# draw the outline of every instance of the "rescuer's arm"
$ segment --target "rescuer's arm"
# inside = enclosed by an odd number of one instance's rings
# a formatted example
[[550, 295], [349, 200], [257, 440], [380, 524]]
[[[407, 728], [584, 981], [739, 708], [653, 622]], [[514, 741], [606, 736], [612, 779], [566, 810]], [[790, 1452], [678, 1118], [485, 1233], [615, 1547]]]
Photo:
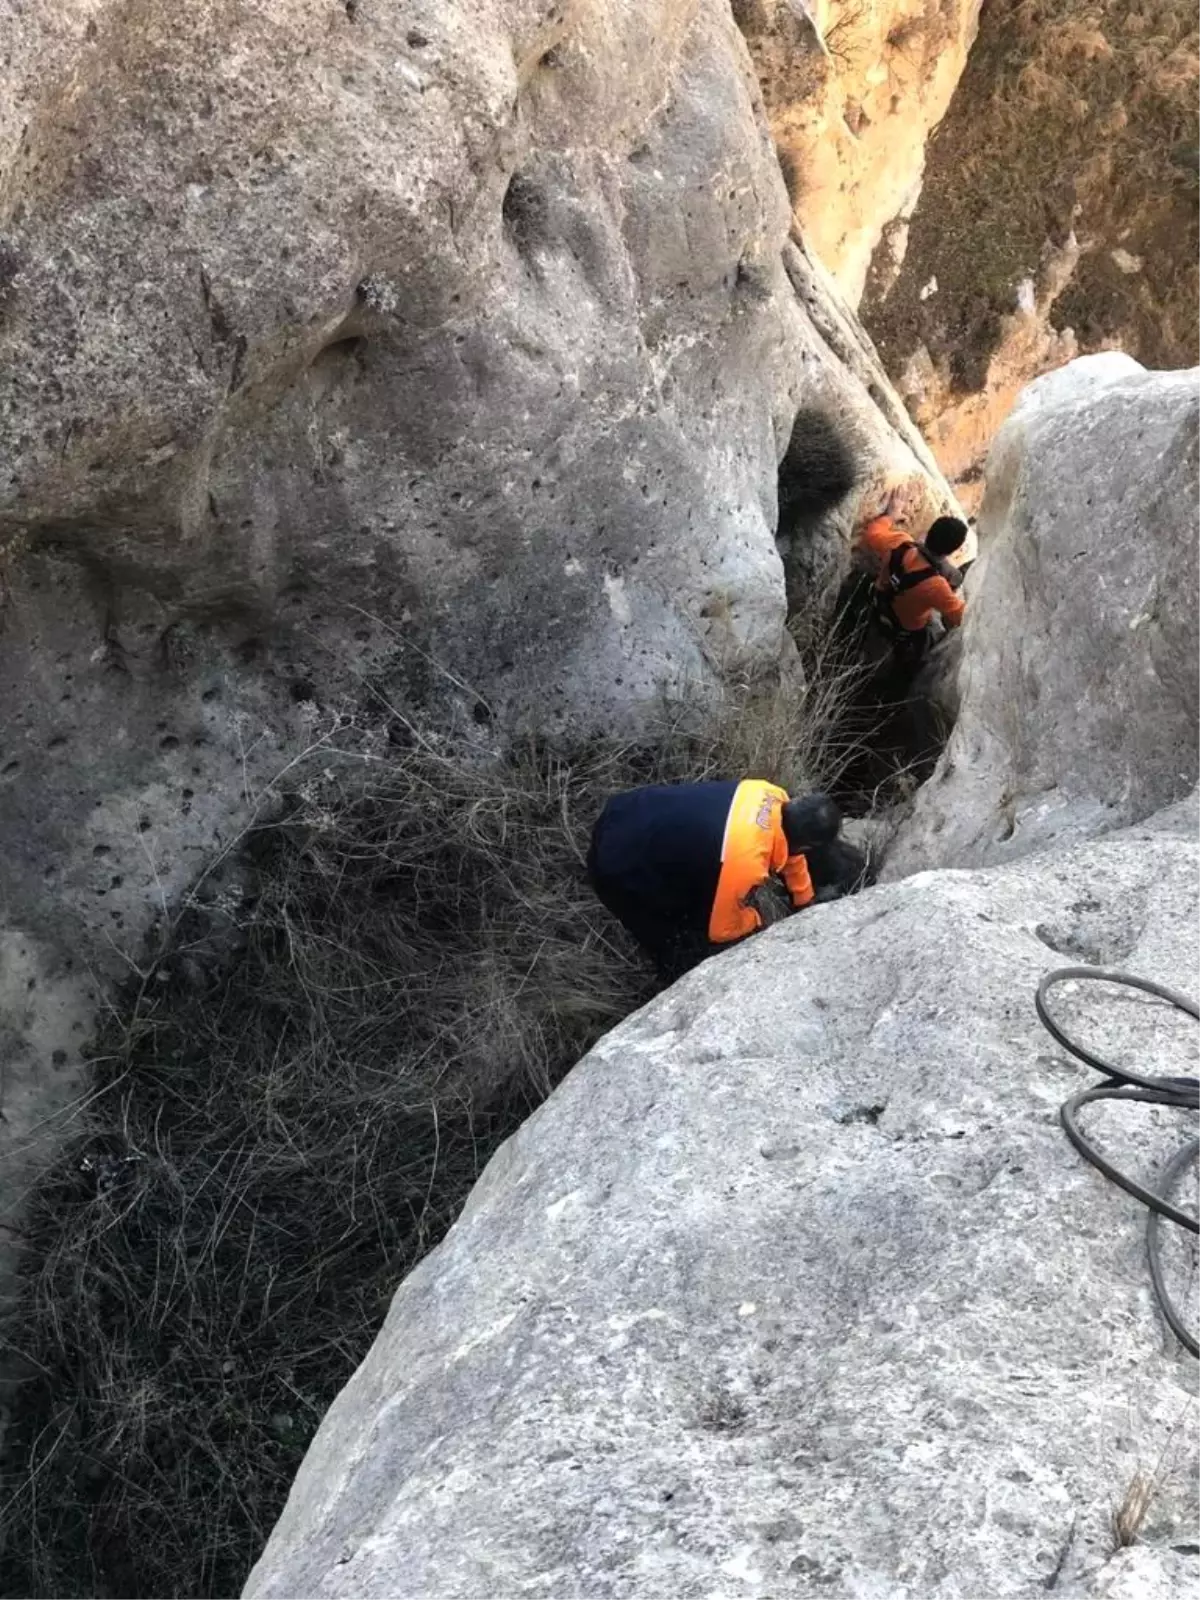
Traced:
[[806, 858], [802, 853], [787, 857], [781, 871], [781, 875], [790, 895], [794, 908], [800, 909], [812, 903], [815, 896]]
[[882, 564], [887, 558], [891, 550], [906, 537], [896, 526], [889, 515], [884, 514], [873, 518], [865, 524], [860, 535], [860, 547], [878, 564]]
[[940, 613], [944, 625], [948, 628], [955, 628], [961, 625], [966, 609], [965, 599], [941, 576], [929, 581], [927, 589], [921, 591], [928, 594], [930, 604]]

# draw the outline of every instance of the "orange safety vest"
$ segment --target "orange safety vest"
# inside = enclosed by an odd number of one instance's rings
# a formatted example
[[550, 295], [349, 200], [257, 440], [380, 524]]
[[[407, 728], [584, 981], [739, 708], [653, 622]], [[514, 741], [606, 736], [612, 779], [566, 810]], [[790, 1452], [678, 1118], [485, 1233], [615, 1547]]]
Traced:
[[811, 903], [815, 895], [804, 854], [790, 855], [782, 824], [781, 807], [789, 798], [785, 790], [760, 779], [747, 779], [738, 784], [727, 818], [721, 853], [721, 867], [708, 928], [709, 941], [723, 944], [745, 937], [763, 926], [761, 915], [746, 902], [747, 896], [773, 873], [779, 873], [790, 893], [794, 907], [801, 908]]

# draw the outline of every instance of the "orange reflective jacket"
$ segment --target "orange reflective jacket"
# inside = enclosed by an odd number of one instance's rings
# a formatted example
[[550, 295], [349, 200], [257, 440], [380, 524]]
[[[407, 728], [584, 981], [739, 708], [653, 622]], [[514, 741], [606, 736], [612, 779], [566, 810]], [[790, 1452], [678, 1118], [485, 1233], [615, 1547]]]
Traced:
[[753, 933], [763, 925], [759, 913], [746, 903], [747, 896], [773, 872], [779, 873], [791, 894], [793, 905], [798, 908], [808, 905], [815, 898], [806, 860], [802, 854], [789, 855], [780, 810], [789, 797], [783, 789], [759, 779], [747, 779], [738, 784], [728, 815], [722, 847], [720, 872], [707, 935], [712, 943], [727, 943]]
[[[892, 599], [891, 609], [898, 626], [907, 631], [919, 632], [927, 626], [935, 611], [940, 613], [946, 627], [958, 627], [965, 613], [965, 601], [939, 573], [931, 573], [926, 579]], [[886, 590], [888, 557], [897, 546], [909, 545], [902, 559], [905, 571], [915, 571], [927, 564], [909, 535], [896, 527], [888, 516], [880, 516], [869, 522], [862, 533], [861, 543], [878, 564], [877, 589]]]

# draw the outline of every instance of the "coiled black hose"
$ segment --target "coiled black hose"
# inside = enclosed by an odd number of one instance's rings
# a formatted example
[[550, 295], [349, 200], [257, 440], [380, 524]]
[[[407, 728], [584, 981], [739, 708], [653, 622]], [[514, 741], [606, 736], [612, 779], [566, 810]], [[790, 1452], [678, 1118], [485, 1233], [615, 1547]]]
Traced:
[[1200, 1020], [1200, 1006], [1190, 998], [1167, 987], [1126, 972], [1085, 966], [1055, 969], [1044, 976], [1038, 986], [1035, 1001], [1039, 1019], [1057, 1042], [1069, 1053], [1106, 1076], [1112, 1082], [1081, 1091], [1064, 1103], [1059, 1114], [1066, 1134], [1080, 1154], [1108, 1178], [1148, 1207], [1147, 1250], [1151, 1279], [1165, 1319], [1174, 1334], [1193, 1356], [1200, 1356], [1200, 1348], [1167, 1289], [1161, 1256], [1160, 1221], [1164, 1217], [1193, 1233], [1200, 1233], [1199, 1221], [1170, 1202], [1175, 1185], [1200, 1152], [1200, 1139], [1191, 1139], [1163, 1170], [1157, 1190], [1145, 1188], [1120, 1170], [1091, 1143], [1079, 1128], [1078, 1111], [1085, 1105], [1101, 1099], [1125, 1100], [1200, 1112], [1200, 1078], [1143, 1076], [1116, 1066], [1079, 1044], [1049, 1013], [1045, 997], [1054, 986], [1072, 980], [1100, 982], [1139, 989]]

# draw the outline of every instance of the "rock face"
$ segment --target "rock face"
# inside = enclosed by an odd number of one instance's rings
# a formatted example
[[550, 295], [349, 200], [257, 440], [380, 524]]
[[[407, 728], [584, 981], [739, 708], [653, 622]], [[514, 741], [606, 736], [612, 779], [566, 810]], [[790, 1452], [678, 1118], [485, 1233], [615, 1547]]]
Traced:
[[25, 126], [6, 164], [3, 408], [9, 447], [0, 528], [75, 558], [116, 586], [146, 588], [178, 614], [265, 619], [349, 601], [398, 622], [467, 682], [486, 682], [494, 702], [607, 711], [672, 673], [702, 672], [705, 647], [751, 663], [777, 652], [783, 611], [772, 516], [775, 470], [803, 384], [795, 312], [779, 258], [787, 215], [749, 72], [722, 6], [496, 3], [452, 6], [206, 5], [189, 12], [150, 3], [82, 5], [56, 74], [36, 59], [39, 26], [64, 33], [45, 5], [22, 30], [36, 75], [24, 84]]
[[946, 748], [889, 857], [887, 874], [894, 877], [932, 865], [971, 865], [1011, 858], [1055, 841], [1095, 834], [1143, 818], [1190, 791], [1198, 779], [1196, 661], [1200, 650], [1197, 561], [1198, 373], [1147, 373], [1127, 356], [1105, 355], [1082, 359], [1030, 386], [991, 449], [981, 526], [981, 558], [967, 583], [970, 599], [955, 689], [959, 715]]
[[988, 5], [952, 103], [928, 144], [923, 188], [911, 218], [887, 230], [871, 270], [863, 317], [960, 498], [974, 511], [987, 446], [1026, 382], [1081, 353], [1118, 347], [1153, 368], [1190, 367], [1197, 359], [1198, 256], [1197, 181], [1200, 39], [1195, 8], [1178, 0], [1039, 0], [1038, 4]]
[[[1161, 1329], [1148, 1288], [1139, 1209], [1077, 1158], [1057, 1125], [1057, 1105], [1089, 1075], [1058, 1057], [1032, 1009], [1036, 979], [1069, 947], [1188, 988], [1198, 960], [1196, 812], [1187, 806], [1144, 827], [1065, 852], [985, 871], [929, 873], [806, 913], [700, 968], [605, 1039], [491, 1163], [446, 1242], [403, 1283], [372, 1352], [324, 1420], [247, 1595], [404, 1596], [425, 1600], [546, 1592], [565, 1597], [854, 1596], [941, 1600], [964, 1596], [1172, 1594], [1196, 1579], [1190, 1512], [1196, 1445], [1191, 1363]], [[1061, 1004], [1120, 1060], [1153, 1059], [1162, 1072], [1194, 1070], [1194, 1037], [1174, 1012], [1077, 995]], [[1121, 1106], [1095, 1123], [1119, 1161], [1148, 1174], [1175, 1148], [1182, 1129]], [[1169, 1460], [1143, 1534], [1149, 1548], [1112, 1557], [1111, 1515], [1135, 1473]], [[950, 969], [970, 978], [941, 991], [935, 975]]]
[[294, 0], [265, 12], [227, 3], [195, 7], [81, 3], [30, 8], [6, 71], [0, 394], [7, 446], [0, 529], [10, 548], [29, 543], [79, 565], [107, 592], [147, 591], [174, 620], [241, 617], [248, 629], [350, 603], [381, 614], [510, 714], [611, 717], [670, 678], [703, 677], [713, 657], [745, 667], [779, 652], [784, 607], [774, 537], [775, 471], [808, 384], [805, 326], [781, 264], [788, 210], [745, 51], [724, 3], [625, 5], [593, 0], [548, 9], [529, 0], [397, 8]]
[[[666, 682], [710, 685], [724, 673], [769, 668], [786, 652], [784, 571], [776, 541], [777, 472], [799, 407], [818, 407], [849, 434], [865, 477], [922, 473], [931, 462], [862, 335], [788, 241], [788, 204], [748, 57], [724, 0], [579, 0], [551, 8], [530, 0], [168, 5], [158, 0], [36, 0], [0, 7], [0, 862], [4, 1018], [12, 1048], [0, 1156], [79, 1090], [79, 1052], [103, 982], [128, 972], [151, 925], [271, 801], [273, 784], [346, 713], [383, 725], [432, 701], [489, 729], [627, 727]], [[846, 560], [848, 514], [787, 531], [794, 598], [836, 579]]]
[[943, 118], [961, 76], [979, 23], [980, 0], [887, 0], [869, 5], [834, 4], [827, 0], [733, 0], [733, 11], [748, 40], [776, 140], [790, 168], [796, 219], [804, 236], [834, 276], [852, 305], [857, 305], [882, 239], [899, 271], [907, 226], [921, 190], [928, 134]]

